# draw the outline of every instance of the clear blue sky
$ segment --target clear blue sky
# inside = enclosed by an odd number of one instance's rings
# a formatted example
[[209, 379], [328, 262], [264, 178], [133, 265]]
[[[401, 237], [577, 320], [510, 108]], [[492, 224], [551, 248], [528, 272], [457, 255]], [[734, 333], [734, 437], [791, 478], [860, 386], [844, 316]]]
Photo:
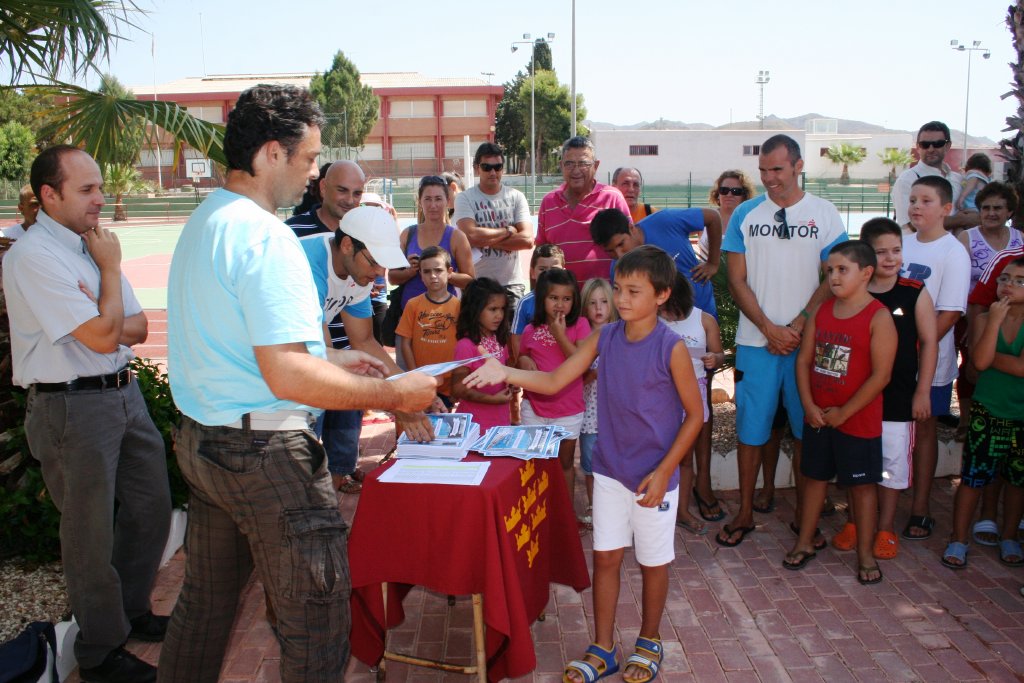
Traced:
[[[969, 133], [999, 140], [1006, 116], [1015, 112], [1015, 99], [999, 100], [1010, 87], [1011, 36], [1005, 25], [1007, 0], [862, 0], [858, 2], [779, 0], [710, 2], [687, 0], [577, 0], [577, 90], [584, 94], [590, 119], [622, 124], [662, 118], [716, 125], [755, 118], [758, 108], [757, 71], [770, 69], [771, 80], [765, 89], [765, 113], [786, 117], [812, 112], [912, 130], [927, 120], [940, 119], [957, 129], [963, 129], [968, 56], [949, 48], [949, 40], [979, 41], [993, 53], [988, 61], [975, 52], [972, 57]], [[480, 72], [494, 72], [493, 83], [508, 81], [529, 59], [523, 49], [512, 55], [509, 44], [529, 32], [535, 37], [554, 31], [553, 60], [560, 79], [568, 84], [571, 72], [571, 0], [530, 0], [466, 2], [300, 0], [288, 3], [259, 0], [138, 0], [148, 14], [134, 18], [139, 28], [122, 28], [123, 36], [105, 67], [127, 85], [153, 85], [179, 78], [200, 75], [206, 74], [324, 71], [339, 48], [363, 71], [418, 71], [431, 76], [480, 76]], [[150, 32], [156, 36], [156, 63], [150, 55]]]

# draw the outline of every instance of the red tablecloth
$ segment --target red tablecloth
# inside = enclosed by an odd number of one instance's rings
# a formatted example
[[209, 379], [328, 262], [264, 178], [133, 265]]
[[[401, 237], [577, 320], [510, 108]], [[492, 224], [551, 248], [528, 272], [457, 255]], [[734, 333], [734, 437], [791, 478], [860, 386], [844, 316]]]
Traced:
[[400, 601], [415, 584], [450, 595], [483, 594], [489, 680], [522, 676], [535, 668], [536, 661], [530, 628], [548, 602], [550, 581], [561, 583], [581, 591], [590, 585], [576, 521], [558, 460], [523, 460], [470, 456], [469, 460], [488, 460], [491, 465], [481, 486], [380, 483], [377, 478], [387, 468], [380, 468], [366, 477], [348, 543], [352, 585], [352, 653], [362, 661], [373, 666], [381, 660], [384, 648], [383, 604], [380, 584], [385, 581], [399, 585], [389, 586], [388, 628], [402, 622], [404, 615]]

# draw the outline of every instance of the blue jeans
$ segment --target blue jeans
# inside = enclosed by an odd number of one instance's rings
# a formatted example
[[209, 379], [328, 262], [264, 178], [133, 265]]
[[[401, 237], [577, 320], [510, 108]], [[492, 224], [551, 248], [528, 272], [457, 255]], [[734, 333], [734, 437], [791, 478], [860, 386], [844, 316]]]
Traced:
[[362, 411], [337, 411], [327, 410], [322, 413], [315, 426], [316, 434], [320, 436], [327, 455], [328, 469], [332, 475], [349, 475], [355, 471], [358, 457], [358, 449], [363, 415]]

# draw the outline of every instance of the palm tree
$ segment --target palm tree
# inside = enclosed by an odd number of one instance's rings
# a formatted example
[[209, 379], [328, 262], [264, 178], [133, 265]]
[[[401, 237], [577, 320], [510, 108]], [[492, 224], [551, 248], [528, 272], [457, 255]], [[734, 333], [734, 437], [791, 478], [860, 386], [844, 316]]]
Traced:
[[223, 126], [196, 119], [173, 102], [139, 101], [123, 94], [92, 91], [59, 80], [63, 72], [74, 78], [94, 69], [94, 64], [107, 56], [119, 26], [135, 26], [132, 22], [140, 11], [132, 0], [0, 0], [0, 64], [8, 64], [10, 86], [38, 90], [63, 102], [41, 133], [81, 146], [102, 164], [116, 163], [121, 133], [150, 123], [149, 134], [157, 135], [156, 127], [162, 128], [176, 138], [221, 163], [225, 163], [223, 152]]
[[848, 185], [850, 181], [849, 170], [849, 165], [855, 165], [863, 161], [866, 156], [866, 151], [864, 148], [852, 145], [848, 143], [840, 143], [832, 146], [826, 151], [826, 155], [831, 162], [842, 165], [842, 170], [839, 183], [844, 185]]
[[106, 193], [113, 195], [115, 200], [113, 218], [114, 222], [127, 221], [127, 211], [123, 201], [124, 195], [144, 190], [147, 186], [140, 173], [133, 164], [106, 164], [103, 168], [104, 189]]
[[909, 166], [913, 161], [913, 157], [909, 149], [887, 148], [885, 151], [876, 153], [884, 165], [890, 168], [889, 175], [889, 184], [893, 183], [897, 175], [897, 169]]
[[[1006, 117], [1007, 126], [1006, 130], [1013, 133], [1013, 137], [1001, 140], [999, 153], [1006, 161], [1005, 170], [1007, 181], [1012, 184], [1019, 195], [1024, 191], [1024, 0], [1017, 0], [1009, 5], [1006, 22], [1011, 34], [1016, 61], [1010, 64], [1013, 76], [1012, 80], [1013, 86], [1011, 92], [1018, 105], [1014, 115]], [[1019, 203], [1011, 223], [1018, 228], [1024, 225], [1024, 203]]]

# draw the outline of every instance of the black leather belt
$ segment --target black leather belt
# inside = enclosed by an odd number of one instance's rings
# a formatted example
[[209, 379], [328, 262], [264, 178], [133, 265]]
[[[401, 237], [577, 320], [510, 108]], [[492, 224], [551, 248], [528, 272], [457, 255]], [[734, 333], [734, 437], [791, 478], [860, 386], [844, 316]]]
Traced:
[[122, 387], [129, 384], [132, 380], [133, 376], [130, 369], [126, 366], [116, 373], [105, 375], [81, 377], [64, 383], [36, 383], [32, 385], [38, 392], [68, 392], [88, 390], [99, 390]]

